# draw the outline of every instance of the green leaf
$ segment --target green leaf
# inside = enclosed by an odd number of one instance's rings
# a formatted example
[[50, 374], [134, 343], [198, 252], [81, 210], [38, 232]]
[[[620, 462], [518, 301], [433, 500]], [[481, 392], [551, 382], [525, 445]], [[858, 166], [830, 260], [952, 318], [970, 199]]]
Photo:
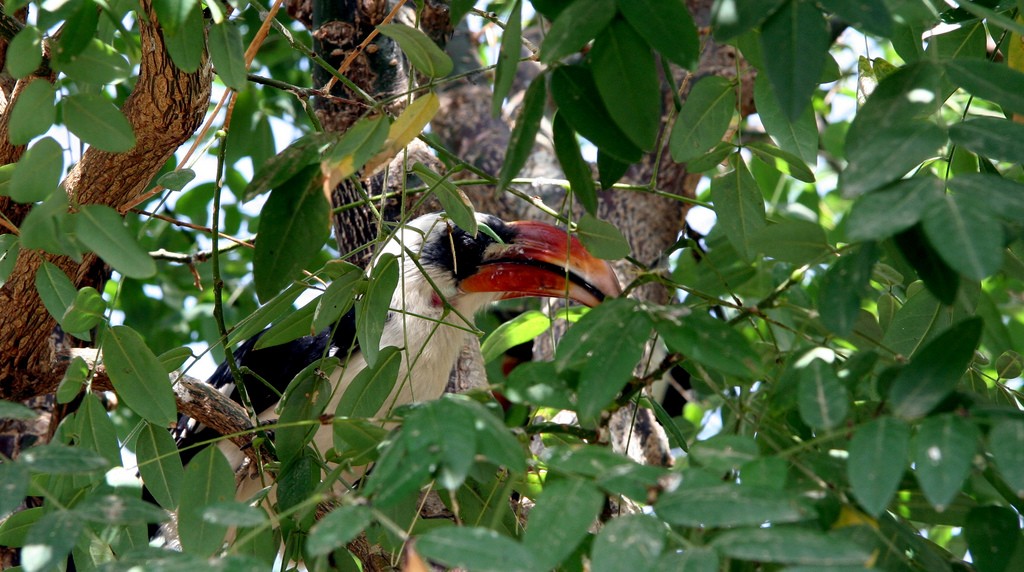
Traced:
[[1010, 564], [1021, 543], [1021, 535], [1018, 515], [1012, 508], [999, 506], [980, 506], [970, 509], [962, 532], [972, 556], [973, 563], [979, 571], [989, 572], [1012, 570]]
[[103, 358], [114, 389], [126, 405], [145, 419], [157, 425], [168, 426], [177, 420], [177, 411], [174, 397], [168, 377], [159, 361], [136, 331], [126, 326], [115, 326], [106, 330], [103, 339]]
[[512, 472], [520, 473], [526, 470], [526, 462], [522, 445], [505, 425], [502, 420], [475, 401], [464, 400], [459, 402], [461, 406], [470, 409], [475, 419], [475, 425], [477, 433], [477, 452], [492, 463], [505, 468]]
[[867, 292], [874, 265], [878, 258], [878, 253], [872, 242], [850, 252], [845, 252], [837, 262], [824, 273], [818, 295], [818, 309], [822, 323], [838, 336], [847, 336], [852, 333], [861, 307], [861, 299]]
[[656, 517], [639, 514], [632, 514], [613, 519], [603, 527], [595, 540], [591, 552], [593, 572], [612, 572], [624, 570], [639, 572], [653, 571], [658, 569], [654, 563], [664, 549], [666, 530]]
[[783, 220], [782, 222], [764, 227], [757, 232], [753, 238], [754, 243], [760, 246], [760, 250], [766, 255], [776, 259], [800, 265], [811, 262], [824, 256], [832, 251], [823, 228], [818, 224], [803, 220]]
[[190, 182], [196, 177], [196, 173], [191, 169], [186, 168], [182, 169], [176, 169], [161, 176], [157, 181], [157, 185], [161, 186], [172, 191], [181, 191]]
[[85, 521], [107, 525], [122, 525], [156, 523], [167, 521], [169, 517], [167, 513], [154, 505], [137, 498], [116, 494], [92, 495], [79, 504], [75, 506], [75, 512]]
[[[36, 273], [35, 282], [36, 289], [48, 312], [56, 319], [60, 321], [77, 296], [77, 291], [71, 281], [59, 268], [47, 261], [43, 261]], [[88, 334], [83, 332], [72, 332], [77, 335], [81, 335], [83, 339], [89, 340]]]
[[389, 432], [377, 425], [361, 419], [340, 419], [336, 418], [333, 423], [333, 446], [341, 454], [343, 459], [350, 459], [353, 465], [361, 465], [375, 460], [379, 455], [379, 446]]
[[678, 0], [618, 0], [617, 4], [626, 21], [656, 50], [663, 56], [681, 66], [690, 70], [697, 69], [700, 46], [700, 42], [696, 27], [685, 2]]
[[781, 149], [800, 158], [804, 163], [815, 164], [817, 160], [819, 136], [813, 107], [806, 108], [797, 119], [791, 121], [779, 104], [766, 77], [759, 74], [755, 81], [754, 95], [756, 108], [766, 131], [775, 141]]
[[26, 570], [48, 570], [56, 567], [64, 561], [75, 545], [85, 528], [78, 512], [61, 509], [57, 509], [43, 515], [28, 532], [25, 545], [20, 554], [22, 564]]
[[522, 36], [522, 0], [515, 0], [504, 28], [502, 35], [497, 64], [495, 69], [494, 92], [492, 100], [492, 116], [498, 117], [504, 100], [509, 94], [515, 77], [522, 48], [521, 44]]
[[767, 522], [775, 524], [806, 521], [813, 518], [814, 512], [810, 503], [791, 493], [731, 484], [722, 484], [713, 486], [682, 486], [671, 492], [660, 495], [655, 506], [656, 514], [667, 522], [678, 526], [715, 528], [722, 527], [757, 526]]
[[590, 53], [593, 76], [599, 94], [613, 120], [635, 146], [650, 152], [656, 144], [661, 120], [661, 93], [655, 60], [646, 41], [624, 20], [614, 20], [596, 39]]
[[[322, 170], [328, 171], [328, 185], [351, 176], [364, 167], [369, 160], [381, 153], [387, 142], [391, 125], [385, 115], [371, 118], [363, 118], [345, 132], [330, 151], [328, 158], [322, 163]], [[430, 100], [436, 101], [436, 98], [422, 98], [425, 105], [429, 105]], [[421, 106], [420, 111], [432, 112], [429, 107], [425, 108]]]
[[440, 176], [421, 163], [417, 163], [413, 167], [413, 171], [430, 186], [427, 192], [432, 192], [441, 204], [446, 214], [456, 226], [463, 229], [472, 236], [476, 237], [478, 230], [478, 223], [472, 203], [466, 194], [446, 177]]
[[308, 554], [314, 557], [328, 555], [336, 549], [343, 547], [358, 536], [373, 521], [373, 514], [369, 507], [358, 505], [337, 507], [313, 526], [306, 541], [305, 547]]
[[809, 2], [789, 2], [765, 20], [761, 27], [761, 43], [764, 53], [773, 55], [764, 60], [764, 70], [785, 113], [792, 120], [799, 118], [810, 103], [811, 96], [819, 82], [828, 57], [828, 49], [831, 43], [827, 20], [814, 4]]
[[849, 411], [849, 396], [845, 386], [841, 383], [838, 376], [831, 365], [819, 359], [815, 359], [806, 367], [800, 370], [800, 377], [798, 403], [801, 416], [808, 425], [816, 429], [832, 429], [842, 423], [846, 418]]
[[[22, 547], [26, 544], [27, 534], [31, 528], [43, 515], [48, 507], [39, 507], [29, 508], [16, 512], [3, 520], [0, 524], [0, 544], [11, 547]], [[19, 497], [16, 499], [20, 505], [23, 499]], [[7, 463], [4, 465], [16, 466], [21, 466], [11, 463]]]
[[651, 314], [655, 321], [654, 326], [670, 350], [683, 354], [688, 358], [728, 375], [749, 379], [758, 368], [761, 358], [752, 348], [749, 341], [736, 329], [723, 321], [715, 319], [710, 316], [695, 313], [687, 315], [686, 309], [669, 306], [652, 309]]
[[974, 456], [978, 446], [980, 435], [974, 424], [955, 414], [946, 414], [926, 419], [921, 423], [913, 442], [913, 459], [915, 473], [926, 498], [939, 512], [947, 508], [961, 488], [972, 467]]
[[0, 288], [5, 284], [15, 268], [20, 250], [20, 244], [17, 235], [11, 234], [2, 234], [0, 237]]
[[910, 430], [904, 422], [896, 418], [888, 417], [881, 417], [862, 426], [856, 431], [848, 446], [847, 474], [854, 496], [868, 515], [877, 516], [886, 508], [896, 491], [906, 467], [910, 438]]
[[414, 68], [430, 78], [440, 78], [450, 74], [454, 66], [450, 57], [441, 50], [428, 36], [418, 29], [402, 24], [384, 24], [375, 26], [380, 33], [395, 40], [409, 59]]
[[935, 250], [949, 266], [964, 276], [980, 280], [996, 272], [1002, 266], [1004, 237], [1003, 227], [995, 222], [992, 215], [971, 196], [965, 194], [943, 195], [941, 200], [933, 202], [922, 220], [924, 232]]
[[109, 461], [97, 452], [81, 447], [73, 447], [51, 443], [46, 445], [33, 447], [23, 452], [19, 458], [19, 462], [25, 464], [29, 470], [39, 473], [54, 475], [69, 475], [89, 473], [104, 470], [110, 466]]
[[198, 5], [197, 0], [154, 0], [153, 4], [153, 8], [157, 15], [159, 23], [166, 33], [173, 34], [182, 26], [185, 25], [190, 16], [195, 12]]
[[885, 188], [865, 194], [857, 199], [849, 212], [847, 222], [847, 234], [851, 240], [880, 240], [901, 232], [917, 224], [932, 205], [943, 198], [943, 183], [937, 177], [925, 175], [901, 180]]
[[413, 497], [430, 479], [439, 457], [437, 448], [416, 451], [410, 450], [410, 438], [400, 434], [399, 438], [389, 443], [380, 454], [380, 459], [374, 464], [374, 471], [362, 492], [370, 497], [376, 508], [384, 508], [393, 507]]
[[104, 96], [96, 94], [85, 94], [79, 93], [62, 98], [63, 107], [63, 121], [69, 130], [89, 145], [108, 152], [117, 153], [128, 151], [135, 146], [136, 139], [130, 123], [120, 110]]
[[527, 547], [511, 538], [489, 529], [476, 527], [455, 527], [449, 526], [434, 529], [419, 537], [415, 546], [421, 555], [449, 567], [467, 569], [476, 572], [532, 572], [541, 569], [532, 553]]
[[472, 9], [475, 3], [475, 0], [450, 0], [450, 21], [453, 26], [457, 26], [465, 15]]
[[557, 60], [581, 51], [583, 47], [610, 24], [616, 13], [616, 0], [575, 0], [566, 6], [554, 20], [541, 46], [539, 56], [541, 63], [550, 64]]
[[76, 82], [92, 85], [104, 85], [117, 83], [130, 77], [132, 72], [132, 67], [124, 55], [111, 46], [94, 37], [88, 46], [80, 53], [65, 61], [59, 62], [59, 69]]
[[39, 249], [56, 254], [66, 254], [77, 261], [81, 260], [81, 246], [74, 238], [71, 215], [68, 211], [69, 206], [68, 195], [64, 192], [54, 192], [41, 203], [34, 205], [21, 225], [20, 245], [23, 249]]
[[91, 392], [84, 394], [81, 407], [75, 414], [74, 419], [79, 439], [76, 445], [101, 454], [111, 466], [116, 466], [121, 464], [120, 450], [115, 428], [106, 410], [95, 394]]
[[[621, 328], [632, 322], [632, 316], [639, 313], [636, 301], [626, 298], [616, 298], [592, 309], [570, 327], [558, 345], [557, 355], [555, 357], [555, 365], [559, 372], [568, 371], [579, 371], [586, 367], [595, 349], [604, 344], [606, 337], [615, 337]], [[635, 362], [628, 364], [628, 371], [633, 369]], [[639, 324], [633, 324], [639, 330]]]
[[341, 364], [337, 358], [332, 357], [317, 360], [303, 368], [290, 382], [281, 400], [279, 422], [280, 426], [275, 430], [275, 442], [277, 455], [283, 465], [287, 465], [301, 453], [306, 445], [313, 437], [320, 424], [316, 421], [324, 411], [331, 397], [333, 388], [328, 376]]
[[766, 216], [763, 196], [741, 157], [737, 156], [731, 162], [733, 170], [712, 179], [710, 189], [717, 217], [717, 221], [732, 245], [745, 261], [750, 261], [756, 251], [755, 237], [766, 227]]
[[[0, 519], [3, 523], [0, 527], [0, 543], [11, 546], [6, 540], [5, 530], [7, 522], [11, 512], [18, 508], [24, 500], [28, 491], [30, 476], [29, 472], [22, 463], [5, 462], [0, 464]], [[0, 401], [0, 410], [9, 409], [5, 406], [11, 402]], [[0, 413], [1, 418], [13, 418]]]
[[180, 502], [184, 472], [181, 460], [174, 440], [165, 428], [149, 423], [143, 423], [136, 441], [135, 451], [139, 470], [146, 487], [161, 506], [169, 510], [175, 509]]
[[262, 302], [270, 299], [301, 275], [301, 271], [316, 257], [329, 233], [330, 207], [319, 185], [319, 166], [308, 166], [291, 178], [277, 186], [261, 210], [260, 223], [260, 234], [271, 239], [257, 241], [253, 261], [253, 270], [256, 293]]
[[741, 466], [759, 457], [758, 446], [752, 438], [740, 435], [719, 434], [706, 440], [696, 442], [691, 448], [690, 454], [697, 465], [714, 472], [724, 472], [736, 470]]
[[602, 188], [609, 189], [623, 177], [629, 168], [630, 163], [622, 161], [610, 154], [598, 148], [597, 163], [600, 184]]
[[949, 78], [974, 96], [990, 100], [1001, 106], [1005, 112], [1024, 113], [1024, 73], [1014, 69], [1003, 63], [990, 62], [984, 59], [958, 59], [945, 62], [944, 68]]
[[982, 117], [973, 119], [953, 125], [949, 130], [949, 134], [952, 141], [988, 158], [1017, 163], [1024, 162], [1024, 126], [1007, 119]]
[[341, 396], [336, 409], [334, 413], [335, 417], [375, 417], [385, 405], [390, 394], [396, 384], [403, 357], [402, 351], [394, 347], [386, 347], [381, 350], [376, 363], [373, 367], [367, 367], [358, 373]]
[[14, 102], [14, 107], [10, 112], [9, 135], [10, 143], [14, 145], [24, 145], [28, 143], [34, 138], [48, 131], [56, 119], [56, 107], [54, 103], [55, 90], [53, 85], [44, 79], [38, 79], [27, 84]]
[[293, 309], [292, 303], [307, 289], [304, 284], [293, 284], [277, 295], [241, 322], [229, 334], [225, 346], [231, 346], [260, 332], [269, 324], [290, 313]]
[[[284, 184], [304, 170], [307, 166], [319, 161], [327, 149], [339, 139], [337, 133], [315, 132], [302, 136], [294, 141], [280, 153], [258, 166], [252, 179], [242, 193], [243, 201], [248, 201], [260, 194]], [[354, 125], [349, 132], [359, 129], [361, 125], [369, 125], [369, 120], [364, 119]]]
[[40, 415], [30, 408], [19, 403], [4, 400], [0, 400], [0, 419], [25, 420], [34, 419]]
[[589, 420], [598, 414], [618, 393], [630, 378], [632, 371], [642, 354], [644, 342], [649, 336], [651, 324], [649, 316], [640, 310], [635, 301], [625, 298], [609, 300], [590, 311], [568, 330], [558, 346], [555, 363], [559, 373], [571, 370], [580, 371], [580, 383], [577, 409], [581, 417]]
[[852, 565], [867, 565], [872, 556], [870, 550], [846, 538], [830, 535], [814, 529], [795, 527], [772, 527], [768, 528], [748, 529], [726, 531], [714, 539], [711, 544], [727, 557], [739, 560], [825, 566]]
[[527, 90], [512, 132], [498, 179], [498, 192], [504, 191], [526, 163], [534, 146], [536, 138], [544, 112], [547, 94], [546, 87], [546, 76], [540, 75], [532, 80]]
[[312, 325], [313, 316], [318, 302], [314, 299], [298, 310], [289, 313], [265, 332], [255, 344], [254, 349], [261, 349], [289, 342], [305, 336], [315, 334], [317, 330], [313, 330]]
[[244, 49], [241, 34], [236, 26], [231, 21], [225, 21], [210, 27], [208, 37], [210, 57], [216, 69], [218, 75], [227, 87], [237, 90], [243, 90], [247, 83], [247, 67], [245, 63]]
[[639, 161], [642, 156], [642, 152], [615, 123], [601, 99], [589, 68], [579, 65], [570, 65], [557, 67], [551, 74], [551, 94], [558, 107], [559, 112], [573, 128], [578, 133], [598, 147], [602, 151], [622, 162], [631, 163]]
[[234, 501], [211, 504], [202, 511], [202, 518], [207, 522], [228, 526], [251, 527], [265, 525], [268, 521], [267, 514], [263, 509]]
[[1024, 448], [1020, 447], [1020, 443], [1024, 442], [1024, 419], [1016, 417], [998, 421], [988, 433], [988, 447], [994, 458], [1000, 474], [1018, 496], [1024, 496]]
[[925, 415], [941, 402], [955, 387], [971, 361], [982, 334], [983, 320], [976, 317], [961, 321], [937, 336], [914, 354], [910, 364], [903, 368], [894, 380], [889, 392], [889, 398], [894, 412], [901, 417], [913, 419]]
[[327, 288], [317, 303], [313, 316], [312, 331], [317, 332], [333, 324], [353, 307], [355, 294], [363, 284], [364, 277], [360, 268], [348, 263], [344, 263], [344, 272], [335, 278]]
[[573, 409], [575, 405], [575, 391], [570, 388], [567, 381], [558, 376], [555, 366], [550, 362], [542, 362], [532, 361], [517, 365], [509, 374], [503, 393], [507, 399], [514, 403], [524, 403], [561, 409]]
[[757, 157], [780, 172], [785, 173], [803, 182], [814, 183], [816, 178], [813, 173], [799, 157], [772, 145], [759, 142], [751, 142], [745, 146]]
[[[180, 12], [174, 17], [178, 24], [169, 28], [164, 28], [165, 47], [175, 65], [181, 70], [187, 73], [192, 73], [196, 71], [202, 61], [205, 45], [204, 23], [200, 7], [194, 0], [180, 3]], [[177, 2], [174, 0], [165, 0], [169, 2]]]
[[742, 0], [716, 0], [712, 7], [712, 15], [713, 33], [716, 40], [723, 42], [740, 35], [754, 28], [775, 12], [786, 0], [765, 0], [755, 3], [746, 2]]
[[485, 362], [490, 362], [502, 355], [508, 350], [518, 345], [531, 341], [549, 328], [551, 324], [551, 319], [541, 312], [534, 310], [529, 310], [505, 322], [488, 335], [481, 345], [481, 353]]
[[673, 160], [677, 162], [687, 162], [697, 158], [721, 142], [736, 112], [736, 98], [733, 83], [724, 77], [714, 75], [710, 75], [701, 79], [693, 86], [676, 119], [672, 129], [669, 146]]
[[994, 174], [982, 173], [971, 173], [956, 176], [948, 180], [948, 185], [950, 189], [964, 195], [965, 199], [969, 197], [992, 214], [1010, 222], [1014, 222], [1024, 217], [1024, 184]]
[[559, 564], [574, 551], [576, 546], [588, 535], [588, 531], [604, 505], [604, 495], [590, 482], [580, 479], [558, 479], [546, 481], [543, 491], [530, 513], [529, 525], [523, 538], [523, 546], [529, 550], [537, 565], [536, 570], [557, 568]]
[[76, 356], [69, 364], [61, 381], [58, 386], [56, 393], [57, 402], [62, 404], [69, 403], [77, 397], [83, 389], [89, 377], [90, 371], [86, 361], [80, 356]]
[[892, 16], [884, 0], [822, 0], [821, 4], [827, 11], [835, 13], [857, 28], [869, 33], [883, 37], [889, 37], [892, 32], [893, 24]]
[[78, 212], [74, 215], [76, 236], [80, 242], [92, 250], [121, 274], [131, 278], [149, 278], [156, 274], [157, 269], [153, 258], [140, 246], [135, 238], [124, 225], [122, 218], [115, 210], [104, 205], [92, 204], [81, 206]]
[[477, 450], [476, 414], [490, 415], [466, 404], [463, 400], [446, 398], [430, 402], [410, 413], [406, 418], [403, 427], [409, 439], [408, 448], [412, 451], [429, 451], [436, 454], [437, 464], [434, 470], [437, 477], [437, 485], [448, 491], [455, 491], [463, 485], [475, 461], [475, 454]]
[[45, 137], [32, 144], [18, 162], [7, 186], [7, 191], [13, 200], [23, 203], [29, 203], [43, 200], [52, 194], [59, 184], [64, 165], [62, 147], [52, 137]]
[[[683, 551], [670, 551], [663, 554], [656, 564], [658, 570], [674, 570], [678, 572], [715, 572], [721, 569], [717, 552], [713, 548], [693, 546]], [[735, 0], [723, 0], [731, 2]]]
[[77, 2], [77, 6], [67, 18], [59, 38], [58, 55], [58, 59], [63, 61], [80, 53], [88, 46], [96, 34], [99, 22], [100, 9], [92, 0]]
[[7, 57], [6, 66], [8, 73], [15, 78], [20, 79], [26, 77], [37, 69], [42, 63], [42, 33], [36, 26], [26, 26], [11, 39], [6, 53]]
[[899, 179], [922, 162], [934, 156], [947, 140], [945, 130], [931, 122], [916, 122], [912, 123], [899, 123], [888, 128], [880, 128], [866, 135], [871, 138], [871, 142], [856, 139], [852, 128], [847, 137], [847, 152], [848, 166], [840, 175], [840, 188], [844, 197], [853, 198]]
[[614, 225], [598, 218], [588, 213], [584, 213], [576, 223], [576, 235], [591, 254], [598, 258], [609, 260], [616, 260], [626, 257], [631, 251], [630, 245], [619, 229]]
[[394, 255], [386, 253], [378, 257], [374, 263], [368, 287], [362, 299], [356, 301], [356, 317], [357, 339], [368, 367], [374, 367], [380, 350], [380, 342], [394, 292], [399, 282], [399, 263]]
[[185, 469], [181, 489], [188, 492], [188, 499], [179, 506], [178, 516], [179, 536], [183, 552], [200, 556], [209, 556], [220, 550], [228, 527], [210, 522], [203, 518], [203, 512], [209, 506], [234, 500], [235, 492], [234, 475], [232, 469], [219, 449], [214, 445], [203, 449], [190, 461]]
[[[937, 111], [953, 88], [945, 81], [942, 68], [926, 59], [903, 67], [884, 78], [858, 112], [850, 125], [846, 138], [846, 152], [847, 156], [869, 154], [878, 135], [902, 127], [905, 131], [909, 125], [921, 127], [925, 120]], [[898, 146], [898, 136], [890, 134], [885, 136], [890, 140], [889, 145]], [[907, 93], [914, 93], [916, 97], [907, 97]]]
[[570, 188], [574, 196], [589, 214], [596, 216], [598, 201], [591, 167], [583, 158], [580, 146], [575, 133], [562, 114], [556, 113], [552, 121], [553, 143], [555, 152], [564, 173], [570, 184]]
[[190, 358], [195, 357], [191, 349], [186, 346], [181, 346], [162, 353], [157, 358], [168, 374], [172, 373], [180, 367]]
[[955, 302], [959, 286], [959, 277], [954, 269], [948, 266], [927, 238], [920, 224], [894, 236], [894, 242], [905, 260], [918, 274], [932, 294], [943, 304], [951, 305]]

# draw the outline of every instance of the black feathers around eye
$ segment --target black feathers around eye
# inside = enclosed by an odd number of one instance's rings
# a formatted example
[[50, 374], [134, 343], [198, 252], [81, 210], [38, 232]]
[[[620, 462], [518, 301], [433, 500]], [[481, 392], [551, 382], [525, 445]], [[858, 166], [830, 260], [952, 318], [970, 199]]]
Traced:
[[[476, 273], [482, 260], [486, 248], [496, 242], [484, 232], [479, 232], [475, 238], [449, 220], [443, 219], [423, 246], [420, 257], [423, 263], [445, 268], [451, 271], [458, 281]], [[484, 215], [478, 221], [490, 227], [504, 243], [511, 242], [515, 237], [515, 230], [500, 219], [491, 215]]]

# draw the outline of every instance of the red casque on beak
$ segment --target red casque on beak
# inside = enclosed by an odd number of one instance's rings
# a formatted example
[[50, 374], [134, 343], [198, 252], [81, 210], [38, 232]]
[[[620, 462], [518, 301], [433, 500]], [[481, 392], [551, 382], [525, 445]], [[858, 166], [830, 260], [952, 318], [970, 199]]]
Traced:
[[507, 244], [492, 245], [485, 254], [477, 272], [461, 281], [458, 286], [465, 292], [488, 292], [501, 293], [503, 299], [530, 296], [565, 297], [591, 307], [595, 306], [606, 297], [615, 297], [621, 294], [621, 288], [610, 264], [591, 255], [575, 237], [570, 237], [566, 231], [545, 223], [530, 221], [516, 221], [508, 224], [517, 231], [515, 239]]

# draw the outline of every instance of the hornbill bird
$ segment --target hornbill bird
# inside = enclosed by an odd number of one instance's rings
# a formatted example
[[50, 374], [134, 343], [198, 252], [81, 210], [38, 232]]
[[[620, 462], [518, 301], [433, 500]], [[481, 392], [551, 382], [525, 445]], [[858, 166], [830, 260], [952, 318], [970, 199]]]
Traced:
[[[473, 235], [454, 224], [445, 214], [435, 213], [420, 217], [400, 227], [376, 254], [370, 267], [385, 253], [395, 255], [399, 266], [399, 283], [393, 295], [379, 347], [395, 346], [403, 351], [397, 383], [378, 417], [385, 417], [392, 407], [441, 397], [472, 324], [466, 322], [492, 301], [525, 296], [566, 297], [592, 307], [606, 297], [620, 295], [620, 286], [609, 264], [590, 255], [578, 240], [566, 231], [544, 223], [531, 221], [505, 222], [492, 215], [476, 214], [477, 221], [494, 232]], [[336, 355], [346, 363], [331, 374], [332, 395], [325, 411], [332, 414], [342, 394], [366, 364], [358, 349], [352, 350], [356, 338], [354, 313], [350, 312], [335, 327], [284, 345], [254, 349], [256, 338], [250, 339], [236, 350], [234, 359], [282, 392], [296, 374], [323, 355]], [[249, 374], [243, 380], [254, 410], [261, 420], [272, 419], [278, 395]], [[180, 446], [217, 436], [188, 418], [181, 419], [175, 432]], [[237, 399], [238, 393], [226, 364], [221, 364], [208, 382]], [[331, 425], [320, 426], [313, 440], [322, 453], [332, 448]], [[240, 450], [224, 440], [221, 448], [236, 470], [244, 460]], [[246, 500], [261, 487], [258, 479], [239, 487], [238, 500]]]

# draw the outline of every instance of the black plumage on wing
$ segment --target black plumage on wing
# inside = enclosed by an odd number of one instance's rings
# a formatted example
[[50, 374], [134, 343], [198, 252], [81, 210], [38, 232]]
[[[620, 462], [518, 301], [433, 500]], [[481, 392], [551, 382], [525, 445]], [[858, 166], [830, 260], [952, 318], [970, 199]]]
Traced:
[[[243, 382], [253, 410], [258, 413], [276, 405], [280, 397], [296, 374], [318, 359], [337, 355], [343, 358], [357, 346], [354, 308], [349, 310], [337, 323], [324, 329], [315, 335], [305, 336], [282, 344], [256, 349], [257, 342], [269, 330], [264, 330], [243, 343], [232, 353], [238, 368], [247, 368], [255, 374], [243, 373]], [[219, 437], [220, 433], [181, 414], [172, 434], [181, 452], [182, 462], [186, 463], [203, 449], [189, 446]], [[226, 359], [216, 369], [206, 382], [223, 392], [232, 400], [241, 403], [241, 398]]]

